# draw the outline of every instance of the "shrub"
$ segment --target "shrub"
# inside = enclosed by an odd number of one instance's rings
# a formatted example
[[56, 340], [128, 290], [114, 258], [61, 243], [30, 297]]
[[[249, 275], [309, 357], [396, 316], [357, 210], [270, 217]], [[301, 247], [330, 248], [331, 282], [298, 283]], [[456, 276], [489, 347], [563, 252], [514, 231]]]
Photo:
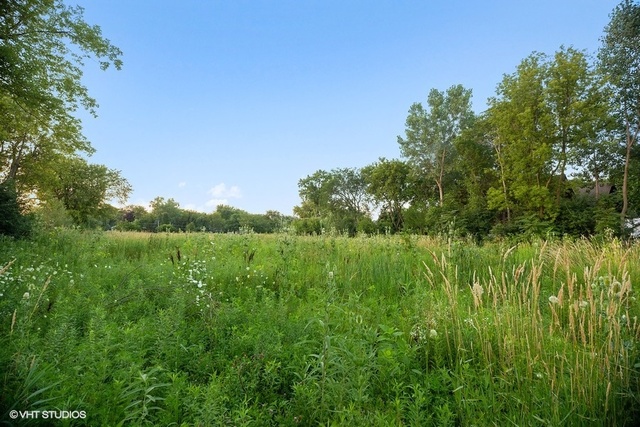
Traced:
[[21, 207], [13, 181], [6, 181], [0, 184], [0, 234], [16, 237], [25, 237], [30, 233], [32, 224], [31, 218], [23, 214]]

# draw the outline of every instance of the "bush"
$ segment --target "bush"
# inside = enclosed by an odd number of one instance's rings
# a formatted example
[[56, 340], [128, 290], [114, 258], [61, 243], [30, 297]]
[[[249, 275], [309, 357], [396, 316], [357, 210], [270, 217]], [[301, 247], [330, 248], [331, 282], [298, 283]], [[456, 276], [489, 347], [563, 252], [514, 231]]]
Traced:
[[0, 184], [0, 234], [16, 237], [24, 237], [30, 234], [31, 230], [32, 222], [31, 218], [23, 214], [17, 195], [15, 184], [11, 181], [7, 181]]

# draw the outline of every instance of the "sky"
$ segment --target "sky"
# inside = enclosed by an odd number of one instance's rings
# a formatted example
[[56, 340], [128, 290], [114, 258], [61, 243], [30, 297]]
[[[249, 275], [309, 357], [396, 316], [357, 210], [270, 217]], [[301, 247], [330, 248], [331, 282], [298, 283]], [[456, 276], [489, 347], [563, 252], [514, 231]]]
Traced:
[[318, 170], [365, 166], [383, 158], [400, 158], [397, 136], [402, 135], [409, 107], [415, 102], [426, 104], [427, 93], [433, 88], [443, 91], [458, 83], [472, 90], [474, 111], [481, 113], [504, 75], [513, 73], [520, 61], [535, 51], [553, 55], [563, 44], [595, 54], [617, 0], [492, 0], [486, 1], [464, 0], [307, 0], [171, 0], [66, 0], [83, 7], [86, 22], [100, 26], [104, 36], [123, 51], [123, 70], [100, 71], [95, 62], [86, 62], [83, 82], [100, 105], [97, 119], [79, 111], [85, 134], [97, 152], [89, 160], [119, 170], [134, 188], [128, 203], [146, 206], [158, 196], [177, 201], [182, 208], [212, 213], [218, 204], [226, 204], [255, 214], [274, 209], [288, 216], [299, 202], [298, 181]]

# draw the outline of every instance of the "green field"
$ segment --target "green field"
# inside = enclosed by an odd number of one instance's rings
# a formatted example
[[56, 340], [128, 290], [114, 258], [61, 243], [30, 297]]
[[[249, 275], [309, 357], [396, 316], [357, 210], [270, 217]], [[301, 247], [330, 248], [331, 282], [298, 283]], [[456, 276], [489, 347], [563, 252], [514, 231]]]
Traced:
[[640, 419], [640, 303], [632, 286], [640, 282], [640, 247], [613, 240], [475, 244], [416, 237], [299, 237], [287, 235], [259, 235], [85, 233], [70, 230], [53, 232], [30, 241], [0, 240], [0, 421], [10, 424], [49, 425], [51, 419], [12, 420], [10, 411], [77, 411], [55, 425], [159, 425], [232, 426], [329, 425], [485, 426], [636, 425]]

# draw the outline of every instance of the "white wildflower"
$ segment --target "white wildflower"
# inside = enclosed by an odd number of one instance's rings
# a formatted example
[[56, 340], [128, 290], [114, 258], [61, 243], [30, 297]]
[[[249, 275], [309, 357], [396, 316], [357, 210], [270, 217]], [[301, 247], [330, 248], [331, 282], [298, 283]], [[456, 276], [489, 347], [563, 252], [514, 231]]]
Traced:
[[30, 296], [29, 292], [25, 292], [23, 295], [23, 299], [27, 300], [31, 297]]
[[431, 329], [429, 334], [430, 338], [437, 338], [438, 334], [436, 330], [435, 329]]
[[555, 296], [553, 296], [553, 295], [549, 297], [549, 303], [553, 304], [557, 304], [559, 303], [559, 299]]
[[581, 300], [579, 304], [579, 307], [582, 309], [584, 309], [588, 307], [589, 303], [585, 300]]

